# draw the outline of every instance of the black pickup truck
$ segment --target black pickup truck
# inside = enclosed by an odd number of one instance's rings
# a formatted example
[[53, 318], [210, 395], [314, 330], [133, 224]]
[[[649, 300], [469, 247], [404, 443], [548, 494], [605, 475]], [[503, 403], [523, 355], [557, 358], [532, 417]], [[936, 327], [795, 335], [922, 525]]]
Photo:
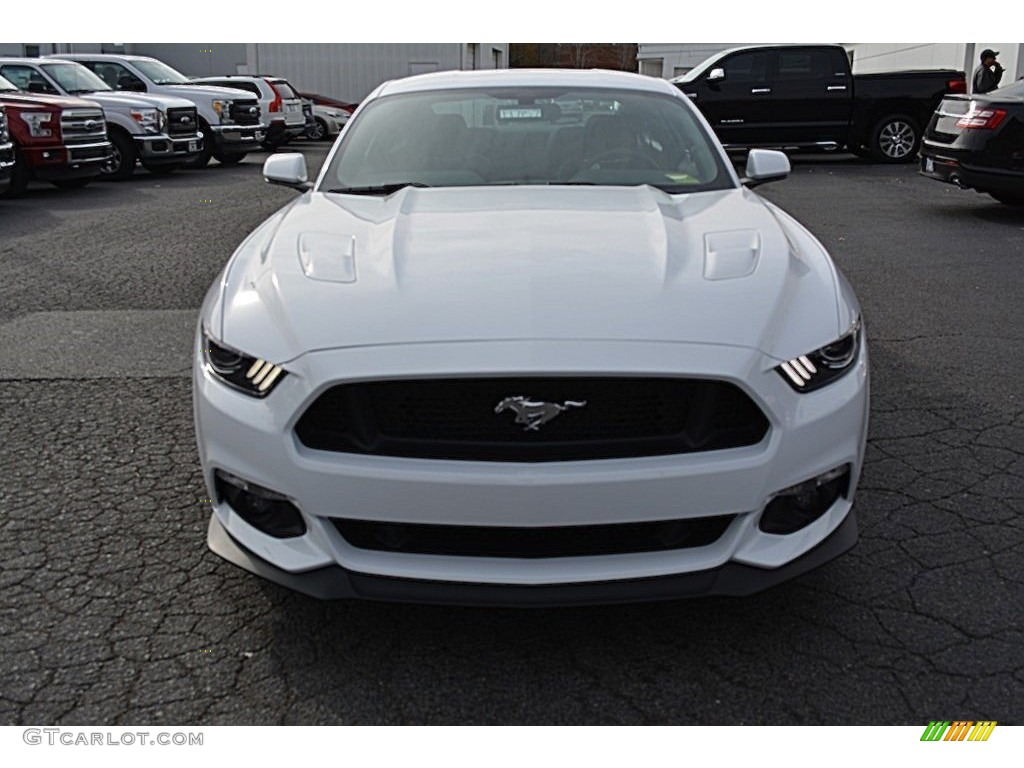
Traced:
[[730, 49], [712, 57], [673, 82], [695, 102], [726, 148], [771, 147], [843, 148], [862, 156], [871, 156], [883, 162], [911, 162], [917, 157], [923, 129], [944, 94], [967, 92], [964, 72], [953, 70], [925, 70], [853, 75], [846, 50], [840, 45], [761, 45]]

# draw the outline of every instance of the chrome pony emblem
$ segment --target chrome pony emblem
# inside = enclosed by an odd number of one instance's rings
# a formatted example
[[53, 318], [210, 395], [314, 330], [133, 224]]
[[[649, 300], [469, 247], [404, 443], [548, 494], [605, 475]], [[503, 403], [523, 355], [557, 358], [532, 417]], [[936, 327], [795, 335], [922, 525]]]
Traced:
[[496, 414], [511, 409], [516, 413], [515, 423], [525, 425], [524, 431], [539, 431], [540, 427], [571, 408], [580, 408], [586, 406], [587, 401], [566, 401], [562, 404], [531, 400], [524, 396], [511, 396], [504, 399], [498, 403], [494, 410]]

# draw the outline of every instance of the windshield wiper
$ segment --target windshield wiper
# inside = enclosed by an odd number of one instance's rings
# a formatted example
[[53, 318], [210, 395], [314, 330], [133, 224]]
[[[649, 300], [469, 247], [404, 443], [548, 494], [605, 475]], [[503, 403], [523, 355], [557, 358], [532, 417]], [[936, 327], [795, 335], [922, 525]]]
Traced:
[[428, 188], [430, 185], [419, 182], [396, 182], [394, 183], [372, 186], [360, 186], [329, 189], [329, 193], [361, 195], [389, 195], [406, 187]]

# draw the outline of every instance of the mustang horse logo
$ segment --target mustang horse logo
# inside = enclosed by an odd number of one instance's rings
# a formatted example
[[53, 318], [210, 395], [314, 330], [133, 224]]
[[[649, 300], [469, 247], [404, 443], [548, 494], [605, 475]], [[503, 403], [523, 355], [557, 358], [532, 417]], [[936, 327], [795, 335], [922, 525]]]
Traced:
[[524, 396], [514, 396], [503, 399], [495, 408], [493, 412], [498, 413], [511, 409], [516, 413], [515, 423], [526, 425], [523, 431], [538, 431], [542, 425], [552, 420], [570, 408], [580, 408], [586, 405], [588, 401], [566, 401], [562, 404], [531, 400]]

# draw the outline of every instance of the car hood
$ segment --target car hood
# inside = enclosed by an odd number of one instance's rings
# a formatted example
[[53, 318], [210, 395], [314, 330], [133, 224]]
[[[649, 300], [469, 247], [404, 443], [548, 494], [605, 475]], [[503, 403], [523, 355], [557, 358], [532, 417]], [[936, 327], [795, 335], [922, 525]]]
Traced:
[[49, 106], [65, 109], [98, 108], [98, 102], [75, 97], [46, 94], [38, 94], [20, 91], [18, 92], [0, 92], [0, 103], [30, 108], [34, 106]]
[[81, 94], [81, 96], [111, 109], [154, 108], [165, 110], [172, 108], [192, 107], [193, 103], [187, 99], [175, 97], [154, 95], [148, 93], [119, 91], [97, 91]]
[[[524, 187], [405, 189], [386, 198], [307, 193], [266, 222], [239, 248], [204, 310], [204, 319], [224, 343], [282, 363], [308, 351], [355, 346], [448, 341], [569, 339], [686, 342], [749, 347], [781, 359], [808, 352], [837, 338], [852, 321], [853, 307], [846, 307], [835, 269], [821, 245], [786, 214], [746, 189], [671, 196], [650, 187]], [[307, 276], [312, 274], [346, 281], [332, 282]]]
[[205, 100], [222, 99], [238, 100], [242, 99], [257, 100], [256, 95], [246, 90], [216, 86], [185, 84], [171, 84], [162, 87], [173, 89], [174, 93], [183, 98], [192, 100], [201, 99]]

